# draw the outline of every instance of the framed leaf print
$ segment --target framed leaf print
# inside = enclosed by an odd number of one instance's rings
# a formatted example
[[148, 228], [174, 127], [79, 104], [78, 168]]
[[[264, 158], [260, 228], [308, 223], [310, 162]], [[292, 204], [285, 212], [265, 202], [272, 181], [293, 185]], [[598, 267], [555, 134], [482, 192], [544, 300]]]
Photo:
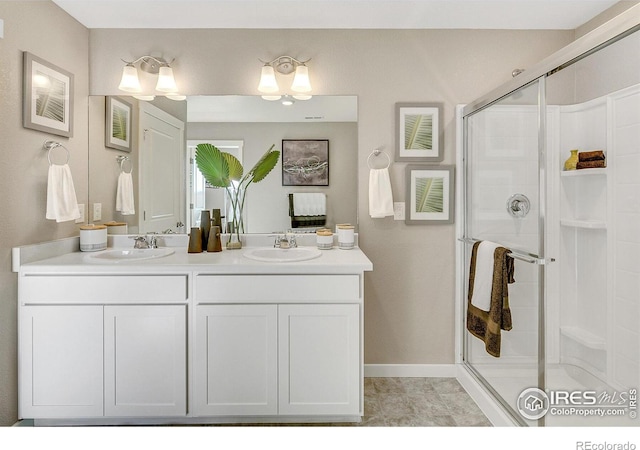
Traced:
[[24, 73], [23, 84], [23, 127], [70, 138], [73, 134], [74, 75], [69, 72], [46, 61], [28, 52], [24, 52], [23, 57]]
[[454, 213], [454, 166], [408, 165], [406, 169], [406, 191], [407, 213], [405, 219], [406, 225], [428, 224], [449, 224], [453, 223]]
[[129, 152], [131, 151], [131, 119], [132, 108], [131, 104], [119, 98], [107, 96], [105, 104], [106, 105], [105, 116], [106, 120], [105, 127], [105, 146], [107, 147]]
[[396, 132], [397, 136], [396, 161], [403, 162], [440, 162], [444, 159], [443, 146], [443, 136], [442, 115], [443, 107], [442, 103], [432, 104], [425, 104], [397, 103], [396, 108], [397, 123]]

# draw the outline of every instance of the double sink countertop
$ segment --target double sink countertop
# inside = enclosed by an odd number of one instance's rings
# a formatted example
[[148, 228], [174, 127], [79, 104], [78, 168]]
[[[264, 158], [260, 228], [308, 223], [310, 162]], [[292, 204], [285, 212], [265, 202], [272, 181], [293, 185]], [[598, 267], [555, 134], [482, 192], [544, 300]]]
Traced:
[[[79, 252], [79, 238], [70, 238], [22, 247], [13, 248], [13, 271], [25, 274], [95, 274], [124, 273], [131, 274], [156, 273], [195, 272], [227, 274], [350, 274], [373, 270], [373, 264], [358, 247], [346, 250], [340, 249], [336, 246], [331, 249], [319, 250], [321, 256], [299, 261], [264, 261], [252, 259], [244, 254], [259, 248], [273, 248], [273, 237], [269, 235], [245, 235], [243, 249], [228, 250], [224, 248], [225, 236], [223, 236], [223, 251], [217, 252], [187, 253], [188, 235], [158, 235], [159, 249], [168, 249], [167, 255], [145, 259], [117, 259], [97, 257], [100, 252]], [[133, 240], [127, 235], [110, 235], [107, 252], [114, 250], [133, 250]], [[316, 252], [315, 239], [314, 235], [297, 235], [298, 248], [306, 248], [311, 251]], [[280, 252], [288, 252], [285, 248]]]

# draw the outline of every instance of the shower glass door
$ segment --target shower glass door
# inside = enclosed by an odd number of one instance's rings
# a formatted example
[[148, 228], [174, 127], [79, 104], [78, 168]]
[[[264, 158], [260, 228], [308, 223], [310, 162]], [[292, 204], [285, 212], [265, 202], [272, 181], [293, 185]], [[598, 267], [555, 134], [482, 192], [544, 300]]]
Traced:
[[[541, 311], [544, 289], [544, 265], [539, 264], [544, 253], [543, 230], [544, 205], [540, 201], [544, 196], [543, 186], [544, 172], [540, 167], [545, 144], [541, 133], [544, 123], [544, 79], [539, 79], [484, 107], [464, 116], [465, 136], [464, 174], [465, 184], [464, 232], [466, 275], [468, 281], [472, 246], [475, 241], [492, 241], [511, 250], [515, 260], [514, 283], [508, 285], [512, 327], [511, 331], [501, 331], [501, 347], [499, 357], [492, 356], [486, 351], [484, 342], [465, 330], [463, 359], [467, 366], [521, 424], [540, 425], [540, 421], [527, 421], [518, 410], [518, 399], [525, 390], [532, 387], [544, 388], [543, 358], [544, 349], [540, 327]], [[464, 288], [464, 299], [468, 298], [468, 283]]]

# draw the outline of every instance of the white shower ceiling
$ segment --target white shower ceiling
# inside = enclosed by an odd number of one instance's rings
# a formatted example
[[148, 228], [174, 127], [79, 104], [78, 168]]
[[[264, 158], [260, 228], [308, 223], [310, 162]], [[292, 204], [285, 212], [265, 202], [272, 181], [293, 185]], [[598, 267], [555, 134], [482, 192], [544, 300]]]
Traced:
[[52, 0], [87, 28], [253, 28], [276, 29], [282, 28], [391, 29], [575, 29], [614, 4], [618, 0], [91, 0]]

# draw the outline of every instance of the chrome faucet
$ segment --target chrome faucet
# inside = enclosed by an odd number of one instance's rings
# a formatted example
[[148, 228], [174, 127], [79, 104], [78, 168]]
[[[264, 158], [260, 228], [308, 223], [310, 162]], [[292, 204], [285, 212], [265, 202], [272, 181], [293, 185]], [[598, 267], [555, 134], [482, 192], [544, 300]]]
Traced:
[[295, 235], [290, 230], [282, 235], [275, 235], [274, 248], [288, 249], [289, 248], [296, 248], [297, 244]]
[[158, 248], [157, 243], [157, 238], [154, 233], [147, 236], [148, 249], [149, 248], [155, 249]]

